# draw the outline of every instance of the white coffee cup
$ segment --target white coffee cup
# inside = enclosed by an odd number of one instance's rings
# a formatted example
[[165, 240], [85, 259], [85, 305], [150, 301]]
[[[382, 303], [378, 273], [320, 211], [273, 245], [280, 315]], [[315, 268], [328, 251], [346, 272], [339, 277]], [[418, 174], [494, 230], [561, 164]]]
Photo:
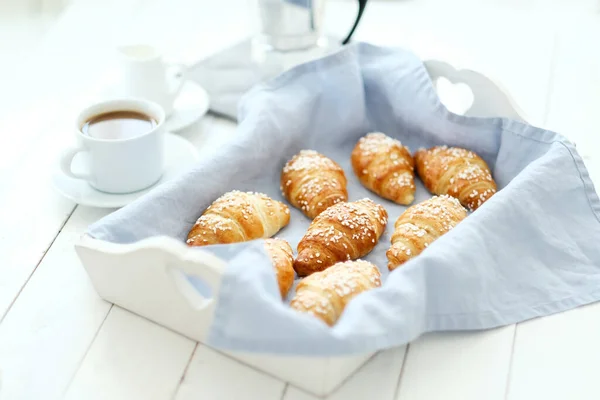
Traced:
[[[100, 102], [84, 109], [78, 116], [74, 127], [78, 145], [65, 150], [60, 159], [60, 166], [64, 174], [72, 178], [87, 180], [91, 186], [100, 191], [111, 193], [130, 193], [150, 187], [161, 178], [164, 166], [165, 131], [164, 127], [165, 115], [164, 110], [157, 104], [144, 99], [120, 99]], [[100, 115], [118, 111], [135, 112], [143, 114], [153, 119], [157, 124], [146, 132], [133, 137], [121, 139], [105, 139], [94, 137], [84, 134], [82, 128], [87, 122]], [[83, 157], [84, 171], [72, 171], [73, 160], [79, 153]]]
[[144, 98], [157, 103], [162, 106], [167, 117], [172, 113], [174, 103], [182, 88], [186, 78], [186, 67], [179, 64], [168, 64], [164, 62], [160, 53], [155, 47], [143, 44], [136, 44], [117, 47], [123, 74], [123, 84], [127, 96]]

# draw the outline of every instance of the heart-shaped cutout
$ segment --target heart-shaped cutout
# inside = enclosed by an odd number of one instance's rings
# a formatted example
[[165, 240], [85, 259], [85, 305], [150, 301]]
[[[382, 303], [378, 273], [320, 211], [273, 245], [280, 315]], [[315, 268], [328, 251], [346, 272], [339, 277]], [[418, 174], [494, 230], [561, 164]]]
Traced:
[[473, 106], [474, 96], [472, 89], [466, 83], [453, 83], [445, 77], [439, 77], [435, 83], [435, 87], [441, 102], [445, 105], [448, 110], [456, 114], [463, 115]]

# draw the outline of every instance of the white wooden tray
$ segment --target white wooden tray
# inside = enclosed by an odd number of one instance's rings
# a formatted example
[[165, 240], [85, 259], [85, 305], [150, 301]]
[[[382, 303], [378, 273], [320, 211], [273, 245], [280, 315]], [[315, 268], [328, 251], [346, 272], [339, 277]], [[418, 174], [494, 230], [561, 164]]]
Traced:
[[[132, 244], [125, 245], [109, 243], [84, 236], [76, 246], [76, 250], [99, 295], [104, 299], [197, 341], [205, 344], [212, 321], [218, 295], [221, 278], [226, 263], [213, 255], [198, 248], [193, 249], [173, 238], [151, 238]], [[371, 357], [373, 353], [341, 357], [295, 357], [250, 353], [226, 352], [232, 357], [319, 396], [328, 395]], [[524, 114], [501, 86], [482, 74], [471, 70], [458, 70], [443, 61], [429, 60], [424, 64], [436, 85], [441, 77], [454, 84], [464, 84], [472, 90], [472, 105], [462, 114], [470, 116], [500, 116], [525, 121]], [[211, 298], [204, 298], [189, 284], [184, 274], [197, 276], [211, 287]], [[451, 98], [440, 92], [440, 97], [447, 102]]]

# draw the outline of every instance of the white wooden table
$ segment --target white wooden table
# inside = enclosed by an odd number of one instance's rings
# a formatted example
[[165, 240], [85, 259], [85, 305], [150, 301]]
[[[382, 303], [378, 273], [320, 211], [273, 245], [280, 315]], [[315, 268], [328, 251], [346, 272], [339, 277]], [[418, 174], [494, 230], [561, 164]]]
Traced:
[[[308, 400], [314, 397], [155, 324], [99, 299], [73, 250], [73, 243], [89, 224], [112, 211], [82, 207], [60, 197], [51, 186], [50, 179], [57, 152], [67, 143], [72, 116], [108, 78], [110, 50], [117, 43], [140, 39], [163, 47], [170, 57], [190, 63], [244, 37], [253, 26], [248, 24], [247, 1], [237, 0], [203, 1], [115, 0], [93, 3], [82, 0], [69, 8], [29, 58], [4, 85], [0, 123], [0, 371], [0, 399], [217, 399]], [[534, 123], [558, 130], [574, 139], [586, 159], [593, 178], [600, 178], [597, 132], [600, 101], [600, 23], [595, 1], [547, 1], [542, 13], [538, 1], [488, 1], [484, 4], [461, 0], [472, 7], [463, 8], [430, 0], [382, 1], [371, 3], [356, 38], [380, 44], [407, 46], [425, 58], [439, 58], [488, 73], [504, 83]], [[596, 304], [553, 316], [484, 332], [427, 335], [404, 347], [380, 353], [333, 394], [330, 399], [474, 399], [599, 399], [597, 372], [600, 362], [600, 305]], [[210, 115], [181, 134], [198, 146], [202, 155], [219, 145], [217, 138], [235, 136], [235, 124]], [[332, 1], [328, 6], [328, 31], [345, 33], [355, 11], [353, 1]]]

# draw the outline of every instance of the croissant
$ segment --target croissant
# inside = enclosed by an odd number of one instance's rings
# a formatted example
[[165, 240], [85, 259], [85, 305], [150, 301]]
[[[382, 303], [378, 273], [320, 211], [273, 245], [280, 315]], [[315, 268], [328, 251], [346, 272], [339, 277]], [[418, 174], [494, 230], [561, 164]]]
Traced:
[[357, 295], [368, 290], [381, 286], [380, 273], [377, 267], [369, 262], [360, 260], [337, 263], [326, 270], [314, 274], [304, 279], [298, 284], [295, 295], [290, 304], [292, 308], [298, 311], [311, 314], [320, 319], [330, 326], [334, 325], [341, 315], [347, 304]]
[[467, 212], [456, 198], [445, 195], [440, 195], [410, 207], [403, 212], [395, 222], [395, 230], [391, 238], [391, 246], [386, 253], [389, 271], [393, 270], [410, 259], [418, 255], [430, 244], [455, 226], [467, 216]]
[[438, 195], [447, 194], [458, 199], [466, 207], [474, 211], [497, 192], [497, 187], [492, 177], [491, 172], [485, 161], [472, 151], [460, 148], [443, 146], [438, 146], [427, 149], [419, 149], [415, 155], [415, 159], [418, 173], [429, 191]]
[[290, 209], [281, 202], [272, 199], [264, 194], [249, 192], [242, 192], [235, 190], [225, 194], [213, 202], [204, 212], [196, 222], [188, 234], [187, 244], [191, 246], [198, 246], [249, 241], [254, 239], [271, 237], [290, 222]]
[[376, 245], [386, 226], [388, 214], [384, 208], [369, 199], [364, 199], [358, 201], [340, 203], [332, 206], [321, 213], [313, 220], [306, 233], [298, 245], [298, 255], [294, 263], [294, 268], [299, 276], [305, 276], [323, 270], [340, 261], [356, 259], [368, 254]]
[[370, 133], [360, 139], [353, 150], [351, 156], [351, 162], [355, 174], [363, 185], [370, 190], [382, 197], [402, 205], [408, 205], [413, 202], [416, 189], [414, 179], [414, 161], [408, 149], [399, 141], [389, 137], [382, 133]]
[[281, 189], [284, 196], [294, 207], [298, 208], [307, 216], [312, 219], [329, 207], [337, 203], [347, 201], [348, 197], [346, 186], [347, 182], [343, 169], [337, 163], [325, 156], [313, 150], [302, 150], [286, 163], [281, 174]]
[[294, 282], [293, 257], [292, 249], [289, 243], [283, 239], [275, 238], [270, 238], [265, 240], [265, 246], [272, 261], [281, 295], [282, 299], [286, 297]]

